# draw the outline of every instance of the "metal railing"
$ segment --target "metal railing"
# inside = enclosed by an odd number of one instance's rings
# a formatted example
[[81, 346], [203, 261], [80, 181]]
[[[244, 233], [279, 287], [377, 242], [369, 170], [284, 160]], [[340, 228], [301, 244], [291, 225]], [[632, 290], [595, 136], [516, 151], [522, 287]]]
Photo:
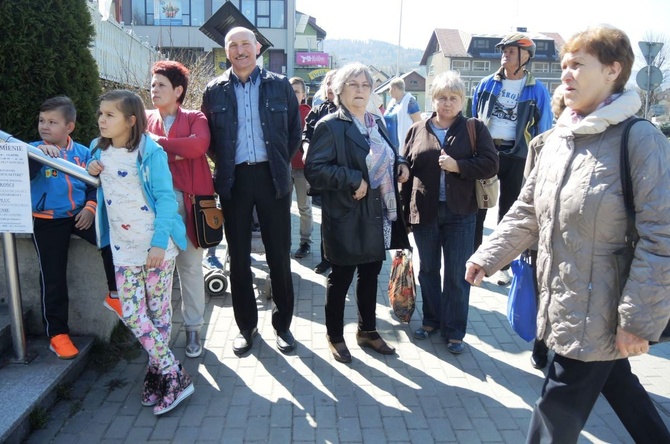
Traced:
[[[12, 341], [16, 363], [29, 363], [26, 345], [25, 331], [23, 321], [23, 313], [16, 244], [14, 233], [2, 233], [3, 255], [6, 278], [8, 285], [8, 303]], [[22, 144], [28, 148], [28, 158], [70, 175], [90, 185], [98, 187], [100, 182], [99, 178], [89, 175], [85, 169], [62, 158], [53, 158], [45, 154], [41, 150], [15, 138], [11, 135], [0, 130], [0, 142], [5, 142]]]

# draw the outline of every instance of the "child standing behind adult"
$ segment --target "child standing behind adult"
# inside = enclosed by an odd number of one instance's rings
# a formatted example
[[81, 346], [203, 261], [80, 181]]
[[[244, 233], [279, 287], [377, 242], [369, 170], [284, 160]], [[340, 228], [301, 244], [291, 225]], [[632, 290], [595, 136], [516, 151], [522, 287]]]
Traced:
[[186, 230], [178, 210], [170, 172], [165, 151], [146, 135], [147, 121], [143, 104], [139, 96], [127, 90], [113, 90], [101, 96], [98, 120], [101, 137], [91, 143], [93, 158], [87, 168], [91, 175], [100, 176], [101, 186], [98, 191], [98, 241], [100, 245], [112, 245], [116, 277], [124, 322], [137, 338], [150, 357], [142, 394], [142, 405], [154, 407], [154, 415], [160, 415], [171, 410], [194, 392], [192, 380], [170, 350], [172, 277], [179, 248], [186, 249]]
[[[67, 267], [70, 238], [74, 234], [94, 245], [96, 241], [94, 222], [96, 207], [96, 188], [33, 159], [29, 161], [33, 218], [33, 238], [39, 262], [42, 309], [42, 318], [46, 332], [50, 339], [50, 348], [60, 359], [72, 359], [78, 355], [78, 350], [70, 339], [68, 321], [69, 299], [67, 284]], [[71, 99], [63, 95], [46, 100], [40, 107], [38, 130], [42, 140], [31, 143], [47, 155], [64, 159], [84, 168], [92, 154], [87, 147], [73, 141], [70, 136], [75, 127], [76, 109]], [[107, 247], [101, 250], [109, 291], [115, 296], [116, 288], [111, 250]]]

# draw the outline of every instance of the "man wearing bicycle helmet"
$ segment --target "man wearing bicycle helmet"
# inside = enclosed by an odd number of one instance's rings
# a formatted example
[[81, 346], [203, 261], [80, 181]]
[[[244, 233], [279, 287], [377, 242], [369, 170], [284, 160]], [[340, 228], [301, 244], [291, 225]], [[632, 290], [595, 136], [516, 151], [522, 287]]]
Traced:
[[[536, 46], [532, 39], [521, 33], [516, 32], [506, 36], [495, 46], [501, 50], [501, 67], [497, 72], [482, 79], [479, 83], [473, 96], [472, 107], [473, 116], [483, 121], [489, 129], [499, 154], [499, 176], [500, 190], [498, 208], [498, 223], [502, 219], [517, 198], [523, 182], [525, 162], [529, 140], [552, 127], [551, 98], [545, 86], [524, 68], [535, 55]], [[486, 216], [486, 209], [478, 211], [475, 235], [475, 251], [482, 242], [484, 221]], [[508, 285], [511, 279], [507, 266], [492, 278], [499, 285]]]

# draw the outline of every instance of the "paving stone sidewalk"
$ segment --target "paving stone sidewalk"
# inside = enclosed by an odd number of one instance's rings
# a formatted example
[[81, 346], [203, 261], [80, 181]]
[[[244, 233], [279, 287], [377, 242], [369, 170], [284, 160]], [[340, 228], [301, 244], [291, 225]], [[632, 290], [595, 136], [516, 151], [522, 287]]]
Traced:
[[[447, 352], [445, 341], [436, 335], [425, 341], [416, 341], [410, 333], [421, 325], [418, 309], [409, 325], [399, 323], [392, 315], [386, 294], [390, 265], [390, 254], [380, 276], [377, 311], [379, 332], [398, 349], [397, 356], [383, 356], [357, 347], [355, 337], [357, 314], [351, 289], [345, 312], [345, 337], [354, 358], [350, 365], [335, 362], [326, 345], [324, 318], [325, 277], [311, 271], [319, 260], [319, 208], [314, 208], [316, 221], [312, 254], [301, 260], [292, 260], [296, 304], [292, 330], [299, 344], [295, 353], [285, 356], [276, 350], [274, 333], [270, 322], [272, 305], [262, 294], [259, 300], [259, 334], [250, 353], [240, 359], [232, 353], [232, 342], [238, 331], [234, 321], [230, 295], [207, 299], [204, 352], [200, 359], [186, 359], [179, 309], [174, 310], [173, 350], [195, 381], [195, 394], [171, 412], [158, 418], [139, 403], [146, 362], [145, 354], [132, 361], [122, 361], [110, 372], [100, 375], [88, 369], [74, 385], [70, 401], [61, 401], [52, 409], [46, 428], [32, 433], [27, 443], [217, 443], [370, 443], [403, 442], [419, 443], [446, 442], [470, 443], [487, 442], [524, 443], [533, 404], [541, 391], [544, 373], [529, 366], [530, 346], [511, 331], [506, 319], [507, 288], [487, 283], [471, 292], [466, 353], [456, 356]], [[648, 355], [631, 359], [634, 371], [651, 394], [666, 424], [670, 425], [670, 383], [668, 379], [670, 344], [655, 346]], [[600, 398], [579, 440], [585, 443], [629, 443], [631, 439], [604, 399]], [[298, 212], [293, 203], [293, 246], [298, 246]], [[264, 271], [262, 257], [254, 254], [259, 278]], [[179, 292], [175, 289], [173, 305], [179, 308]], [[101, 316], [110, 315], [101, 309]]]

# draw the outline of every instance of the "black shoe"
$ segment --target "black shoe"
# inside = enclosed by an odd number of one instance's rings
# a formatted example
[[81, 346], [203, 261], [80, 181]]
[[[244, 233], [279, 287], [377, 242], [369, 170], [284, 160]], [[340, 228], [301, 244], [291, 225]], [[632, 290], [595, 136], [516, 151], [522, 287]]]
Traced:
[[303, 258], [310, 254], [311, 250], [310, 244], [306, 242], [305, 242], [299, 245], [299, 247], [294, 254], [295, 259], [296, 258]]
[[531, 355], [530, 360], [532, 367], [536, 369], [542, 369], [546, 367], [548, 363], [548, 348], [544, 342], [540, 340], [536, 339], [534, 343], [533, 351]]
[[331, 263], [327, 260], [323, 259], [314, 269], [315, 273], [321, 274], [325, 272], [331, 268]]
[[372, 331], [366, 332], [358, 330], [356, 336], [357, 342], [359, 346], [363, 347], [367, 347], [371, 348], [377, 352], [384, 355], [392, 355], [396, 352], [395, 348], [387, 344], [380, 336], [377, 331]]
[[251, 349], [253, 344], [253, 340], [256, 336], [258, 332], [257, 328], [253, 328], [252, 330], [241, 330], [237, 337], [234, 339], [233, 346], [233, 350], [236, 355], [242, 355], [246, 353]]
[[327, 341], [331, 352], [335, 360], [342, 363], [348, 363], [352, 362], [352, 357], [344, 341], [336, 343], [331, 342], [330, 338], [327, 334]]
[[296, 342], [290, 330], [280, 332], [276, 332], [276, 340], [277, 348], [283, 353], [288, 353], [294, 350], [296, 345]]

